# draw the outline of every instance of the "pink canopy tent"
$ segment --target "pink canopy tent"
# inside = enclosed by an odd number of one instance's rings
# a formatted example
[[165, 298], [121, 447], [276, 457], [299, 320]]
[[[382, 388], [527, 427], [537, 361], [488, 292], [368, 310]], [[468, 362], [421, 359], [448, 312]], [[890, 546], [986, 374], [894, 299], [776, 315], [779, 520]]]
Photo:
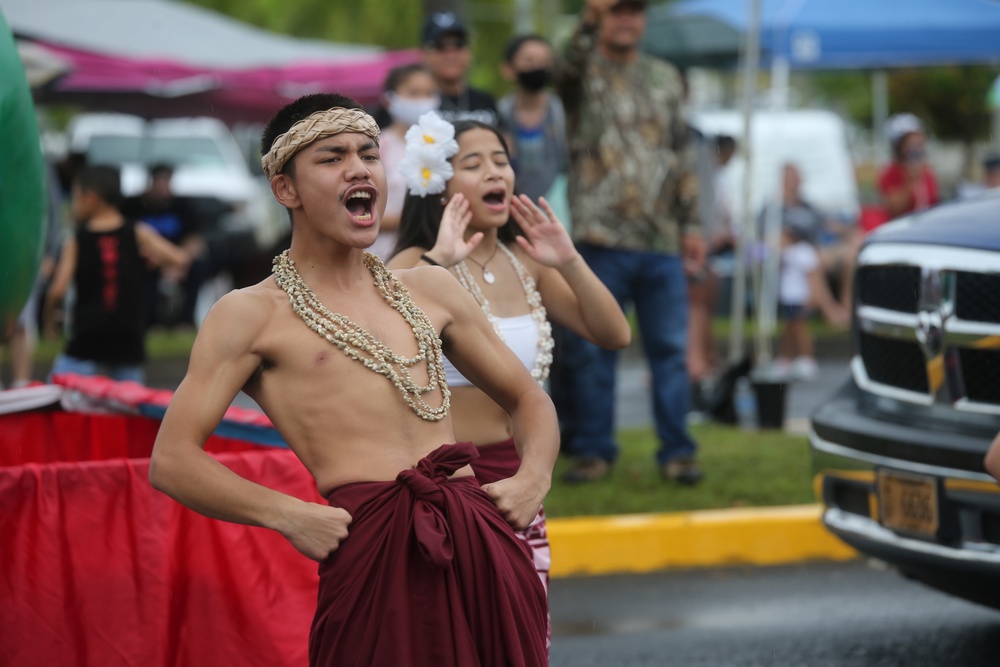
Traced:
[[72, 104], [90, 109], [132, 113], [146, 117], [195, 116], [214, 116], [229, 123], [266, 121], [278, 108], [301, 95], [317, 92], [340, 92], [365, 104], [377, 102], [384, 79], [391, 68], [418, 60], [419, 54], [412, 50], [348, 56], [335, 62], [306, 62], [281, 66], [263, 66], [247, 69], [198, 67], [162, 59], [134, 59], [82, 50], [43, 42], [35, 44], [68, 64], [70, 72], [34, 92], [38, 104]]
[[415, 50], [388, 52], [376, 46], [306, 39], [270, 32], [203, 8], [169, 0], [0, 0], [0, 7], [24, 54], [29, 51], [33, 59], [54, 64], [62, 76], [45, 76], [34, 92], [38, 104], [75, 104], [91, 110], [129, 112], [148, 117], [212, 115], [230, 123], [266, 121], [273, 112], [292, 99], [310, 92], [341, 92], [367, 105], [375, 102], [389, 69], [420, 58]]

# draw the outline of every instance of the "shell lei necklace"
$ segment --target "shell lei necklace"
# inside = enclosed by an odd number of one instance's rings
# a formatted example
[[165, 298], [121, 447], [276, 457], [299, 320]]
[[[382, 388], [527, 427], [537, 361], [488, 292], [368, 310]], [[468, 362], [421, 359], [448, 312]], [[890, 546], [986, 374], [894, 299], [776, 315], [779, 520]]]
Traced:
[[[512, 252], [498, 239], [497, 246], [509, 259], [523, 287], [528, 303], [531, 307], [531, 315], [537, 324], [539, 333], [538, 350], [531, 373], [532, 377], [542, 385], [547, 379], [553, 358], [552, 353], [554, 342], [551, 333], [551, 325], [547, 319], [547, 314], [534, 280]], [[507, 343], [496, 318], [492, 313], [487, 301], [464, 261], [455, 265], [457, 276], [464, 288], [471, 293], [485, 314], [499, 338]]]
[[[447, 415], [450, 407], [450, 391], [446, 383], [442, 357], [441, 342], [432, 324], [422, 310], [414, 304], [406, 288], [389, 272], [378, 258], [369, 253], [364, 253], [364, 262], [374, 279], [374, 284], [392, 308], [399, 312], [410, 326], [418, 342], [418, 354], [409, 358], [398, 355], [364, 329], [339, 313], [333, 313], [322, 304], [302, 278], [285, 250], [273, 260], [272, 272], [278, 285], [287, 293], [293, 309], [312, 330], [368, 369], [389, 379], [400, 392], [408, 405], [421, 418], [428, 421], [439, 421]], [[413, 380], [410, 369], [423, 361], [427, 361], [428, 385], [420, 385]], [[431, 407], [422, 396], [440, 387], [443, 399], [440, 407]]]

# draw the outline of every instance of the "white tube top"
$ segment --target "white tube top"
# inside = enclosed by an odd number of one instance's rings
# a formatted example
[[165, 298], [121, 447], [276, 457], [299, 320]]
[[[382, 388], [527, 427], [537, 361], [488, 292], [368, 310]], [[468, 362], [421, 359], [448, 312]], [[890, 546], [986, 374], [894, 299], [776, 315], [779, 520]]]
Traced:
[[[495, 318], [498, 327], [502, 333], [508, 347], [512, 350], [522, 363], [529, 370], [533, 368], [538, 354], [539, 334], [538, 325], [531, 312], [520, 316]], [[449, 387], [457, 387], [472, 386], [471, 382], [455, 369], [450, 361], [444, 356], [443, 363]]]

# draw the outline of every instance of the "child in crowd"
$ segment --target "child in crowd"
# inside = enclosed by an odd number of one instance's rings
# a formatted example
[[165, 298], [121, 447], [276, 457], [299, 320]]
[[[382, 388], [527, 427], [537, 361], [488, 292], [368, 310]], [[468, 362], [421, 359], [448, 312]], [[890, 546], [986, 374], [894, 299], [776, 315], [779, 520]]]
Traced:
[[825, 318], [834, 325], [841, 326], [849, 322], [849, 314], [846, 308], [834, 299], [826, 283], [817, 251], [809, 239], [813, 230], [806, 225], [784, 224], [781, 233], [781, 268], [779, 282], [779, 318], [783, 322], [779, 349], [778, 366], [781, 373], [794, 379], [811, 380], [815, 378], [818, 371], [808, 319], [814, 308], [818, 308]]
[[64, 350], [55, 360], [51, 374], [68, 373], [95, 375], [102, 371], [114, 379], [144, 382], [143, 363], [145, 359], [145, 285], [146, 265], [186, 269], [188, 255], [183, 250], [166, 240], [147, 224], [124, 218], [118, 208], [121, 199], [119, 170], [108, 166], [90, 166], [82, 169], [73, 183], [71, 204], [73, 219], [78, 225], [75, 234], [65, 242], [52, 284], [46, 296], [44, 321], [46, 336], [56, 338], [55, 312], [72, 286], [73, 294], [72, 316], [69, 322], [71, 334]]
[[399, 171], [399, 165], [405, 154], [405, 133], [424, 113], [439, 109], [441, 99], [437, 82], [426, 67], [420, 64], [409, 64], [392, 69], [385, 80], [382, 101], [383, 109], [391, 122], [383, 129], [379, 142], [380, 156], [385, 168], [388, 190], [385, 196], [386, 206], [381, 222], [378, 238], [368, 251], [386, 262], [396, 244], [397, 234], [406, 193], [406, 181]]
[[543, 37], [536, 35], [520, 35], [510, 40], [505, 49], [502, 71], [504, 77], [515, 84], [514, 91], [499, 101], [498, 108], [501, 125], [511, 138], [512, 166], [515, 172], [519, 192], [536, 201], [543, 196], [550, 199], [553, 188], [565, 172], [568, 161], [565, 112], [560, 98], [548, 89], [553, 74], [553, 60], [552, 47]]

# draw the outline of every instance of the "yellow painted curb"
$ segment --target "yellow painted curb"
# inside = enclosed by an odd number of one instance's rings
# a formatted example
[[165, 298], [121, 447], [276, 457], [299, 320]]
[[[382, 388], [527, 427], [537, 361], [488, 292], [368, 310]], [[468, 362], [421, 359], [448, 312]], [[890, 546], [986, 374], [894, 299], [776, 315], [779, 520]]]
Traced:
[[855, 551], [834, 537], [822, 525], [820, 504], [767, 508], [713, 510], [685, 513], [628, 515], [550, 519], [547, 523], [553, 558], [552, 577], [587, 574], [638, 573], [670, 568], [699, 567], [742, 564], [771, 565], [809, 560], [845, 560], [858, 556]]

